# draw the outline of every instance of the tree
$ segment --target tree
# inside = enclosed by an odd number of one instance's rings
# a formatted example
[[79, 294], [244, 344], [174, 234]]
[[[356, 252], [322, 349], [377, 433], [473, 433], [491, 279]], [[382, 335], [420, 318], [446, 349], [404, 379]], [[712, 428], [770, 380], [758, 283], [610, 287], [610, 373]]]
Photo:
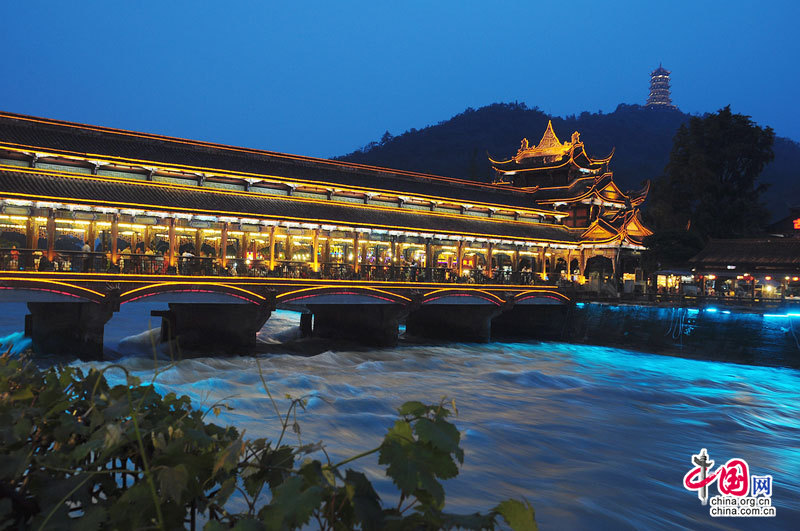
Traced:
[[704, 238], [744, 237], [755, 233], [769, 220], [766, 209], [759, 198], [768, 186], [758, 183], [758, 178], [765, 166], [774, 158], [773, 145], [775, 135], [771, 127], [761, 128], [747, 116], [732, 113], [728, 105], [716, 113], [690, 119], [689, 123], [680, 127], [674, 139], [673, 148], [663, 176], [654, 182], [648, 215], [649, 221], [657, 231], [691, 230]]

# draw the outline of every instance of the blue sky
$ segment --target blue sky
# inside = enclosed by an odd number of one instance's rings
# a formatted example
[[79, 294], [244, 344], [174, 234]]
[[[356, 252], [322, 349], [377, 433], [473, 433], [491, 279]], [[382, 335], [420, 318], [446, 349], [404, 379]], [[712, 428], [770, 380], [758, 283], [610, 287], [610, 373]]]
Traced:
[[341, 155], [380, 137], [386, 129], [394, 134], [441, 121], [467, 108], [518, 100], [557, 115], [613, 110], [618, 103], [645, 103], [650, 73], [661, 62], [672, 71], [673, 100], [682, 110], [695, 113], [715, 110], [727, 104], [780, 134], [800, 141], [797, 23], [800, 3], [791, 1], [663, 2], [477, 2], [351, 2], [123, 1], [40, 2], [7, 1], [0, 9], [0, 48], [4, 53], [0, 91], [1, 110], [315, 156]]

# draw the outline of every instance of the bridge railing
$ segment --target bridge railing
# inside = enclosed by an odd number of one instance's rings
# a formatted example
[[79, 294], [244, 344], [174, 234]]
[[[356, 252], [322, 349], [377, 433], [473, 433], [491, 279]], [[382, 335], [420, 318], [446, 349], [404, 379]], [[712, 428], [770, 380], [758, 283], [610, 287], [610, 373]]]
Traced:
[[227, 258], [223, 267], [221, 260], [215, 257], [186, 255], [177, 256], [175, 266], [170, 266], [168, 258], [162, 254], [121, 252], [114, 263], [109, 252], [55, 251], [53, 261], [47, 258], [47, 251], [39, 249], [0, 248], [0, 269], [6, 271], [30, 271], [100, 273], [127, 275], [167, 275], [265, 277], [406, 282], [418, 282], [527, 285], [544, 282], [529, 270], [519, 271], [496, 269], [490, 274], [478, 269], [466, 270], [460, 276], [456, 268], [442, 266], [428, 268], [415, 264], [377, 264], [327, 263], [319, 263], [315, 272], [312, 263], [279, 259], [270, 270], [270, 260], [259, 260]]

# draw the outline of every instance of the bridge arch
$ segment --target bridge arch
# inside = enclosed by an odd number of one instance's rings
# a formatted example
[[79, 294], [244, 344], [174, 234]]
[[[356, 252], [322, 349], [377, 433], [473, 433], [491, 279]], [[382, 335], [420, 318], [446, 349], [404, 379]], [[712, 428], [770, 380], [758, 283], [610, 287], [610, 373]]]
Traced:
[[267, 297], [254, 291], [235, 286], [222, 283], [208, 282], [164, 282], [142, 286], [125, 291], [120, 294], [120, 305], [146, 299], [150, 302], [163, 301], [177, 303], [227, 303], [260, 305], [267, 301]]
[[0, 278], [0, 301], [5, 302], [91, 302], [100, 303], [105, 299], [104, 294], [97, 291], [67, 282], [43, 279]]
[[279, 304], [303, 305], [336, 304], [397, 304], [406, 305], [412, 301], [408, 297], [382, 289], [367, 287], [335, 286], [318, 286], [298, 289], [282, 293], [277, 296], [276, 301]]
[[555, 290], [529, 290], [517, 294], [514, 298], [514, 305], [563, 305], [569, 303], [570, 301], [569, 297]]
[[479, 289], [461, 288], [444, 288], [425, 293], [421, 301], [422, 305], [446, 304], [467, 305], [491, 305], [500, 306], [505, 302], [502, 298], [488, 291]]

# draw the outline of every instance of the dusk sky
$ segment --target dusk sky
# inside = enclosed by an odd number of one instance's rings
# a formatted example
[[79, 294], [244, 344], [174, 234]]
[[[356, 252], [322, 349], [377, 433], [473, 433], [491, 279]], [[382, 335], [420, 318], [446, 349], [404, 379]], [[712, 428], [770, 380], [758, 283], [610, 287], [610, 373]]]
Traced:
[[5, 2], [0, 11], [0, 47], [4, 54], [0, 110], [321, 157], [341, 155], [379, 138], [387, 130], [394, 134], [442, 121], [461, 111], [497, 102], [521, 101], [556, 115], [614, 110], [619, 103], [645, 103], [650, 73], [660, 63], [672, 72], [673, 100], [684, 112], [703, 113], [730, 104], [735, 112], [751, 115], [758, 124], [772, 126], [778, 135], [800, 140], [797, 23], [800, 7], [796, 1], [530, 2], [241, 2], [162, 1]]

